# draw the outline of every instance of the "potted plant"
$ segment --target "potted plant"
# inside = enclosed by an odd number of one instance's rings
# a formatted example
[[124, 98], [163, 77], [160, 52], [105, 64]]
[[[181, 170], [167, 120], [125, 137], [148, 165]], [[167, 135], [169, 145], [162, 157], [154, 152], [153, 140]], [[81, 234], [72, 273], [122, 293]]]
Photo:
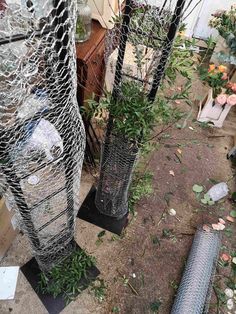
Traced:
[[224, 10], [219, 10], [214, 13], [212, 18], [209, 23], [209, 26], [216, 29], [219, 33], [219, 34], [224, 40], [229, 50], [229, 53], [221, 52], [217, 54], [220, 60], [223, 60], [230, 63], [236, 64], [236, 4], [235, 3], [228, 11]]
[[[99, 115], [101, 110], [108, 110], [110, 115], [106, 137], [102, 150], [102, 154], [100, 168], [100, 175], [95, 202], [97, 209], [103, 214], [119, 219], [126, 215], [128, 211], [128, 192], [132, 177], [132, 173], [139, 154], [140, 149], [148, 140], [156, 122], [164, 121], [168, 121], [174, 116], [173, 111], [163, 99], [153, 103], [148, 100], [146, 92], [140, 83], [133, 81], [123, 81], [120, 88], [119, 96], [117, 101], [112, 98], [111, 94], [107, 93], [105, 97], [101, 99], [99, 104], [90, 100], [89, 106], [94, 116]], [[112, 128], [108, 127], [112, 124]]]
[[217, 127], [222, 127], [223, 123], [229, 112], [232, 106], [236, 105], [236, 84], [229, 82], [227, 72], [227, 67], [221, 65], [217, 67], [213, 64], [211, 64], [207, 72], [202, 72], [201, 77], [204, 82], [208, 84], [211, 88], [209, 92], [206, 100], [204, 106], [200, 106], [197, 120], [201, 122], [211, 122]]

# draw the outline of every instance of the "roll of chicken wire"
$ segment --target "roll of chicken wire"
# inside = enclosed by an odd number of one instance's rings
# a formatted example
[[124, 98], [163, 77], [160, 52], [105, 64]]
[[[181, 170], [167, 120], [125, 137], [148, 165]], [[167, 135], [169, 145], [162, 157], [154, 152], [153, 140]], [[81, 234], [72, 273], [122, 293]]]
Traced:
[[219, 232], [212, 230], [206, 231], [201, 228], [196, 232], [189, 256], [179, 288], [174, 303], [171, 314], [198, 314], [207, 313], [211, 294], [213, 277], [215, 272], [221, 241], [221, 237]]

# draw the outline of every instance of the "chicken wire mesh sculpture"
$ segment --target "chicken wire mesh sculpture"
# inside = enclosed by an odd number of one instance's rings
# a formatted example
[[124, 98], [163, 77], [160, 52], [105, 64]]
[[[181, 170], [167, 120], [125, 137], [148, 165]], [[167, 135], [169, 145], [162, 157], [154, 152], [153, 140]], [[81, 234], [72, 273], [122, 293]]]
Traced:
[[[147, 1], [137, 1], [127, 0], [125, 6], [123, 15], [117, 17], [114, 28], [108, 32], [106, 40], [106, 63], [107, 67], [106, 78], [106, 87], [110, 92], [112, 89], [112, 98], [119, 107], [119, 100], [125, 97], [122, 93], [122, 83], [128, 81], [134, 81], [140, 83], [142, 87], [147, 93], [147, 98], [150, 102], [154, 101], [164, 75], [166, 66], [169, 60], [174, 43], [175, 37], [184, 15], [187, 16], [192, 9], [192, 0], [162, 1], [156, 1], [157, 5], [149, 5]], [[110, 114], [105, 139], [102, 150], [102, 155], [100, 169], [100, 176], [95, 201], [96, 206], [101, 213], [119, 219], [127, 214], [128, 208], [128, 192], [131, 181], [134, 165], [138, 155], [139, 145], [142, 141], [142, 137], [134, 139], [130, 139], [124, 135], [118, 134], [114, 129], [114, 122], [118, 118]], [[184, 47], [178, 47], [179, 50]]]
[[1, 179], [0, 184], [9, 204], [17, 213], [23, 232], [28, 235], [33, 252], [40, 267], [44, 271], [48, 271], [51, 267], [74, 249], [74, 238], [75, 219], [78, 209], [78, 197], [82, 164], [85, 145], [85, 134], [76, 99], [76, 70], [74, 41], [76, 8], [75, 1], [66, 0], [28, 1], [1, 1], [0, 12], [0, 125], [1, 137], [0, 141]]

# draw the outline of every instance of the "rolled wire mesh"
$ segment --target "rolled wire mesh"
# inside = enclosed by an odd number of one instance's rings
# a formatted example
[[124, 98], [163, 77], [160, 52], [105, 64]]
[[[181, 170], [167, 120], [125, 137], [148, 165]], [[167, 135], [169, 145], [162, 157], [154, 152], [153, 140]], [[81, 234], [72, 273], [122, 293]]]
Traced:
[[199, 229], [195, 235], [192, 246], [178, 290], [171, 313], [172, 314], [198, 314], [207, 313], [209, 304], [212, 287], [213, 277], [214, 276], [221, 242], [221, 237], [219, 232], [213, 230], [208, 232], [201, 229]]
[[20, 227], [28, 237], [34, 254], [41, 269], [47, 271], [64, 256], [68, 255], [73, 248], [73, 241], [76, 215], [79, 208], [78, 199], [80, 180], [85, 144], [85, 134], [76, 99], [76, 69], [74, 39], [76, 16], [75, 1], [69, 0], [25, 1], [1, 1], [0, 12], [0, 152], [1, 189], [4, 193], [9, 207], [17, 213]]

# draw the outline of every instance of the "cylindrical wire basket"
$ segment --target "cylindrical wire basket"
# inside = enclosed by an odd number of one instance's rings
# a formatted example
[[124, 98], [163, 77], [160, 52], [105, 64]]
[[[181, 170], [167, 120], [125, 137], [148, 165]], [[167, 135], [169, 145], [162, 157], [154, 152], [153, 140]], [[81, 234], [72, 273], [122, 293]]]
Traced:
[[132, 177], [133, 170], [138, 156], [138, 149], [137, 145], [127, 140], [123, 137], [118, 135], [112, 134], [109, 138], [109, 144], [105, 143], [102, 148], [102, 156], [100, 168], [100, 177], [95, 200], [96, 206], [101, 213], [119, 219], [126, 215], [128, 211], [128, 192]]

